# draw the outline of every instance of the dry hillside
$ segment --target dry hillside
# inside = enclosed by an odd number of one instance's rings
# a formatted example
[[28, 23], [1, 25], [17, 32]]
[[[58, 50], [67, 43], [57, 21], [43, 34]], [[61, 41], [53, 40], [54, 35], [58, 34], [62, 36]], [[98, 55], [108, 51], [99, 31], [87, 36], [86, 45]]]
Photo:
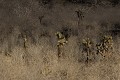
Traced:
[[[119, 0], [0, 0], [0, 80], [120, 80], [120, 5]], [[105, 35], [111, 35], [113, 38], [113, 50], [110, 56], [104, 57], [99, 54], [96, 54], [96, 48], [95, 44], [99, 43], [101, 38]], [[81, 44], [83, 39], [90, 38], [94, 43], [94, 48], [93, 52], [95, 53], [95, 59], [91, 54], [91, 60], [87, 63], [85, 62], [86, 58], [86, 54], [82, 54], [82, 48]], [[68, 43], [62, 47], [62, 51], [64, 54], [62, 57], [58, 58], [57, 39], [55, 35], [56, 31], [62, 32], [66, 35], [68, 39]], [[78, 18], [80, 17], [77, 13], [78, 10], [82, 11], [84, 17], [82, 19]]]

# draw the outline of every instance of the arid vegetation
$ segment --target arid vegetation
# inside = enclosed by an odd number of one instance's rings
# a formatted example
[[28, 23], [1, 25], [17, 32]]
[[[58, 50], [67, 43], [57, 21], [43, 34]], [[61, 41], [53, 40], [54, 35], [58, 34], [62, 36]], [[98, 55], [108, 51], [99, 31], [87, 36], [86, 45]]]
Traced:
[[119, 0], [11, 0], [1, 0], [0, 3], [0, 61], [0, 80], [119, 80], [120, 78], [120, 21], [119, 17], [120, 15], [120, 9]]

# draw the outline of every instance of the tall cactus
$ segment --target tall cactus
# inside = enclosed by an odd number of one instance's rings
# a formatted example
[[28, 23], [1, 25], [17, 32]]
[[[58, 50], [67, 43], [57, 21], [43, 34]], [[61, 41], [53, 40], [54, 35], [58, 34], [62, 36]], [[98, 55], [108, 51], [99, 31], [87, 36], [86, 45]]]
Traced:
[[82, 53], [87, 53], [87, 57], [86, 62], [88, 63], [89, 60], [89, 56], [92, 54], [94, 54], [93, 51], [94, 48], [93, 43], [88, 37], [87, 39], [83, 39], [82, 44], [83, 48]]
[[61, 57], [63, 53], [62, 52], [63, 47], [67, 42], [68, 44], [68, 42], [65, 37], [61, 32], [56, 32], [55, 34], [57, 37], [57, 43], [58, 53], [58, 57]]

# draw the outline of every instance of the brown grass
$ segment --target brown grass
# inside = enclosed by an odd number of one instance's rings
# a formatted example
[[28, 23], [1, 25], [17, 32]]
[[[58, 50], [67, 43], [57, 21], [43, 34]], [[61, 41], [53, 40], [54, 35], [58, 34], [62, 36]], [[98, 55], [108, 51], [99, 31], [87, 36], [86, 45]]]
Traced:
[[[119, 80], [120, 78], [120, 40], [119, 36], [120, 34], [119, 32], [116, 36], [113, 32], [108, 33], [113, 36], [114, 42], [114, 53], [113, 53], [108, 57], [103, 58], [101, 55], [95, 55], [95, 60], [91, 61], [87, 64], [85, 63], [86, 55], [87, 54], [82, 54], [82, 49], [80, 44], [82, 40], [83, 39], [87, 37], [91, 38], [94, 42], [95, 43], [99, 42], [100, 39], [102, 35], [109, 34], [106, 32], [112, 29], [113, 29], [115, 23], [120, 23], [119, 17], [120, 15], [119, 4], [115, 7], [110, 6], [104, 6], [97, 5], [97, 8], [95, 7], [92, 8], [84, 14], [84, 18], [82, 22], [83, 24], [79, 26], [77, 24], [78, 19], [76, 13], [74, 12], [84, 6], [76, 4], [69, 3], [65, 3], [63, 6], [61, 1], [61, 3], [60, 3], [56, 1], [51, 4], [43, 5], [38, 2], [42, 0], [23, 0], [25, 1], [15, 0], [12, 1], [8, 0], [1, 0], [0, 3], [0, 23], [1, 21], [0, 28], [0, 80]], [[56, 31], [61, 31], [63, 27], [67, 27], [71, 29], [71, 34], [69, 38], [68, 39], [68, 44], [64, 46], [64, 56], [59, 59], [58, 60], [57, 51], [57, 40], [54, 34], [55, 34]], [[23, 39], [20, 34], [23, 33], [27, 35], [28, 41], [27, 45], [28, 47], [25, 51], [24, 47], [24, 43]], [[42, 22], [40, 24], [39, 17], [39, 16], [43, 16], [44, 14], [44, 18], [40, 21]], [[5, 55], [5, 53], [7, 53], [11, 55], [9, 56]], [[25, 56], [24, 58], [22, 57]]]

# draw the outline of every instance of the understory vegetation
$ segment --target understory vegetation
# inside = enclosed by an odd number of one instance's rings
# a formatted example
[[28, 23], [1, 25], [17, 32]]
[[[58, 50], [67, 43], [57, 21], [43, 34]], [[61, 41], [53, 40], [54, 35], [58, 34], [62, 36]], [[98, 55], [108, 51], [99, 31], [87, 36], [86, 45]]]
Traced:
[[0, 79], [3, 80], [119, 80], [120, 78], [120, 22], [119, 15], [120, 17], [119, 0], [11, 0], [13, 1], [7, 0], [1, 0], [0, 3], [0, 61]]

